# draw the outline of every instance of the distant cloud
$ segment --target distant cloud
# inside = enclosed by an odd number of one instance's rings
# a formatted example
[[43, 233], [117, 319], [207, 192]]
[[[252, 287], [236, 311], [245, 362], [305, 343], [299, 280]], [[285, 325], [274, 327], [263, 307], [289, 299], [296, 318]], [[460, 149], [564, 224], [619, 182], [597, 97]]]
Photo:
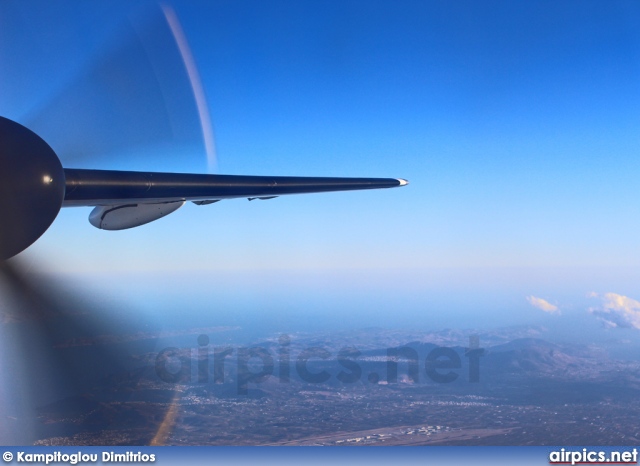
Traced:
[[560, 314], [560, 311], [558, 307], [550, 303], [544, 299], [533, 296], [527, 296], [526, 298], [529, 303], [533, 306], [545, 312], [553, 314]]
[[589, 293], [588, 297], [601, 298], [601, 307], [589, 308], [589, 313], [595, 316], [602, 321], [605, 326], [609, 328], [633, 328], [640, 329], [640, 302], [629, 297], [614, 293], [609, 292], [601, 296], [596, 293]]

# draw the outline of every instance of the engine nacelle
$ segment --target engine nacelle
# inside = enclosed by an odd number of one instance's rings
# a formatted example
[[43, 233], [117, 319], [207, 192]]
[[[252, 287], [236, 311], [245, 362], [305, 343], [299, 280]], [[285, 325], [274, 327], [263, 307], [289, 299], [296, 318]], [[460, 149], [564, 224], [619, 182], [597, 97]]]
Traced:
[[64, 171], [58, 157], [48, 144], [29, 129], [8, 119], [0, 117], [0, 260], [5, 260], [19, 253], [35, 242], [51, 225], [61, 208], [65, 193], [65, 180]]
[[130, 204], [114, 206], [99, 206], [94, 208], [90, 214], [89, 219], [90, 223], [97, 228], [105, 230], [121, 230], [135, 227], [146, 224], [163, 217], [175, 211], [184, 205], [184, 200], [179, 202]]

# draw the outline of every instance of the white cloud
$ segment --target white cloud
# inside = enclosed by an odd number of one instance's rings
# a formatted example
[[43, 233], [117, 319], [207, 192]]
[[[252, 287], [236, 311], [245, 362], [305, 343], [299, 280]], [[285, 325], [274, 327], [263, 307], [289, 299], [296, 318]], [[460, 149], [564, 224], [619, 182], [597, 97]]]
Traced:
[[634, 299], [615, 293], [610, 292], [600, 296], [595, 293], [590, 293], [590, 297], [599, 297], [601, 300], [601, 306], [596, 308], [590, 308], [589, 312], [594, 315], [603, 322], [606, 327], [613, 328], [633, 328], [640, 329], [640, 302]]
[[526, 298], [529, 303], [533, 306], [545, 312], [553, 314], [560, 314], [560, 311], [558, 307], [550, 303], [544, 299], [533, 296], [527, 296]]

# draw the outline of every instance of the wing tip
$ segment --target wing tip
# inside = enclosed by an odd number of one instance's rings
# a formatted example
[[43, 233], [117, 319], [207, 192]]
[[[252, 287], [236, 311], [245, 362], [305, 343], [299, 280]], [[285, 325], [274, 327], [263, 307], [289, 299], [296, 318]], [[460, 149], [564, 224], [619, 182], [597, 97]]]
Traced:
[[405, 179], [397, 179], [398, 183], [399, 181], [399, 186], [404, 186], [409, 184], [409, 182]]

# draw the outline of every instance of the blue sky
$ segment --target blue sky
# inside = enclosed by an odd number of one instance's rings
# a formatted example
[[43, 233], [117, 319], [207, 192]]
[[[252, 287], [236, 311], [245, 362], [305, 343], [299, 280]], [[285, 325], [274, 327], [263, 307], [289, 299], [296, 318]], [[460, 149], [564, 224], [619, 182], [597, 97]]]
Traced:
[[[265, 202], [229, 201], [206, 207], [187, 206], [167, 218], [140, 228], [117, 233], [97, 231], [87, 223], [88, 209], [64, 209], [52, 228], [25, 254], [36, 268], [52, 269], [152, 312], [190, 306], [204, 312], [212, 302], [236, 314], [267, 312], [273, 321], [334, 319], [348, 308], [357, 316], [348, 325], [425, 323], [454, 326], [543, 322], [552, 326], [593, 325], [596, 321], [586, 310], [607, 304], [586, 294], [612, 292], [639, 300], [640, 254], [638, 235], [640, 228], [640, 135], [640, 5], [631, 1], [451, 2], [427, 1], [384, 2], [358, 1], [296, 2], [176, 1], [171, 3], [183, 26], [201, 75], [215, 129], [219, 173], [253, 174], [404, 177], [412, 183], [406, 188], [371, 192], [297, 196]], [[5, 65], [0, 72], [0, 102], [0, 114], [18, 120], [81, 74], [142, 2], [67, 2], [7, 1], [0, 8], [0, 53]], [[201, 148], [161, 156], [152, 149], [138, 148], [127, 159], [139, 169], [197, 171], [208, 169]], [[540, 297], [562, 310], [559, 317], [532, 307], [525, 297]]]

